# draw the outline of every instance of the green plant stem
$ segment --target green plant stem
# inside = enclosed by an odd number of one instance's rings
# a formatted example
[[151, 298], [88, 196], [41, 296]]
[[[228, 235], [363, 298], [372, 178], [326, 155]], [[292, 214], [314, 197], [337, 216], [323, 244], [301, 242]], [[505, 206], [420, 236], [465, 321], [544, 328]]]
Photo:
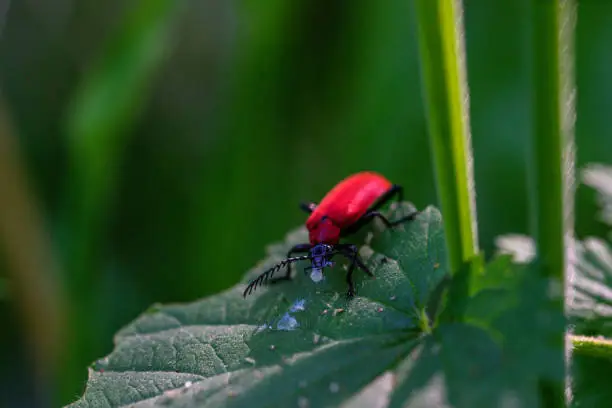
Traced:
[[[564, 200], [564, 192], [572, 190], [567, 186], [573, 181], [573, 163], [571, 158], [566, 164], [564, 147], [571, 145], [571, 126], [564, 126], [563, 117], [569, 113], [563, 111], [570, 102], [564, 94], [564, 86], [571, 85], [567, 64], [562, 58], [562, 47], [568, 45], [569, 38], [565, 38], [566, 43], [562, 43], [561, 27], [564, 9], [558, 0], [543, 1], [532, 0], [533, 86], [533, 98], [532, 103], [534, 127], [531, 143], [531, 153], [529, 171], [531, 190], [531, 226], [536, 246], [536, 259], [541, 275], [555, 281], [558, 292], [553, 295], [552, 301], [561, 314], [564, 310], [564, 276], [566, 265], [564, 244], [565, 234], [570, 233], [573, 228], [570, 222], [573, 206], [571, 200]], [[542, 381], [540, 389], [544, 407], [558, 407], [565, 406], [564, 388], [562, 381]], [[565, 346], [565, 335], [561, 330], [555, 340], [555, 345], [559, 351], [559, 358], [563, 358]], [[564, 2], [563, 6], [567, 7], [570, 2]]]
[[476, 234], [476, 221], [473, 196], [472, 156], [469, 129], [467, 87], [465, 76], [465, 54], [460, 35], [463, 31], [462, 22], [461, 3], [454, 0], [416, 0], [416, 6], [422, 81], [429, 135], [435, 169], [437, 192], [443, 216], [450, 264], [453, 273], [459, 271], [464, 262], [468, 262], [479, 252]]
[[572, 352], [573, 354], [597, 357], [612, 358], [612, 339], [608, 339], [599, 337], [593, 337], [570, 335], [569, 338], [572, 344]]
[[564, 253], [563, 236], [564, 232], [563, 207], [562, 148], [560, 106], [559, 33], [559, 20], [557, 11], [558, 5], [557, 1], [547, 1], [533, 0], [534, 25], [533, 40], [534, 47], [533, 110], [535, 127], [533, 135], [531, 149], [532, 202], [535, 208], [531, 213], [532, 219], [532, 228], [541, 269], [546, 276], [561, 278], [564, 268]]

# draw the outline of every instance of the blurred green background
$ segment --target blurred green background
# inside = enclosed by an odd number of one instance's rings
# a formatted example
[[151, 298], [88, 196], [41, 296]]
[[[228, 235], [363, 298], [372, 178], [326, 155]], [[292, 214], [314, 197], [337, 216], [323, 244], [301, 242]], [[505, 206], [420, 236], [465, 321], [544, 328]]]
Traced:
[[[437, 203], [421, 97], [412, 2], [403, 0], [370, 1], [252, 0], [12, 1], [0, 1], [0, 319], [0, 405], [9, 407], [54, 406], [75, 400], [82, 393], [89, 363], [111, 351], [113, 334], [154, 302], [190, 301], [229, 287], [264, 255], [264, 247], [306, 219], [296, 205], [302, 200], [318, 200], [336, 182], [356, 170], [375, 169], [406, 188], [407, 198], [419, 207]], [[528, 0], [465, 0], [465, 18], [480, 246], [491, 255], [494, 237], [502, 232], [527, 233], [524, 166], [526, 141], [531, 131]], [[590, 162], [612, 163], [612, 125], [609, 112], [612, 101], [612, 2], [585, 1], [580, 4], [576, 35], [577, 120], [576, 129], [578, 167]], [[578, 236], [606, 233], [595, 217], [593, 193], [579, 188], [576, 219]]]

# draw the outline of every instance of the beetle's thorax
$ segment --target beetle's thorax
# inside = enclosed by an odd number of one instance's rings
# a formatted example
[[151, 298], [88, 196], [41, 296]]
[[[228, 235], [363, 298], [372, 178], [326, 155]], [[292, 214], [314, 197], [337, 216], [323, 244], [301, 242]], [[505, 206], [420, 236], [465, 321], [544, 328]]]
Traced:
[[329, 218], [323, 217], [318, 223], [306, 224], [309, 231], [309, 238], [311, 245], [323, 244], [334, 245], [338, 243], [340, 238], [340, 228], [333, 223]]

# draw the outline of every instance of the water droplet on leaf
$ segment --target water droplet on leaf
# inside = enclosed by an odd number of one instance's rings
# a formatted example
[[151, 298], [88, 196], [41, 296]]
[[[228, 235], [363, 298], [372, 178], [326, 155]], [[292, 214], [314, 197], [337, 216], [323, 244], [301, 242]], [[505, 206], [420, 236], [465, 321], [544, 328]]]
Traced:
[[269, 328], [269, 327], [265, 322], [264, 324], [258, 327], [256, 331], [256, 333], [262, 332], [263, 331]]
[[329, 388], [330, 392], [335, 393], [337, 393], [339, 390], [339, 384], [335, 382], [331, 382], [333, 383], [330, 383]]
[[313, 268], [311, 273], [310, 276], [311, 280], [316, 283], [317, 283], [323, 280], [324, 278], [322, 271], [320, 268]]
[[299, 324], [296, 319], [287, 313], [285, 313], [285, 315], [281, 318], [277, 324], [277, 328], [278, 330], [289, 331], [295, 330], [299, 325]]
[[305, 310], [305, 306], [306, 300], [304, 299], [297, 299], [293, 304], [290, 309], [291, 312], [303, 311]]

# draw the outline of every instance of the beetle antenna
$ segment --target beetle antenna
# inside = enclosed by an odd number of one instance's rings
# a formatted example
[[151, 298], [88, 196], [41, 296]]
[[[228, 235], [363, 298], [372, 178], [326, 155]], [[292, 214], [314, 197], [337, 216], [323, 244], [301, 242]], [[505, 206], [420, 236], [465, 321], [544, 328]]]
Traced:
[[307, 260], [312, 259], [312, 255], [305, 255], [303, 256], [288, 258], [278, 263], [274, 266], [268, 270], [262, 273], [256, 278], [250, 282], [243, 293], [243, 297], [245, 297], [253, 292], [257, 287], [261, 285], [274, 275], [275, 272], [288, 265], [295, 262], [303, 260]]

